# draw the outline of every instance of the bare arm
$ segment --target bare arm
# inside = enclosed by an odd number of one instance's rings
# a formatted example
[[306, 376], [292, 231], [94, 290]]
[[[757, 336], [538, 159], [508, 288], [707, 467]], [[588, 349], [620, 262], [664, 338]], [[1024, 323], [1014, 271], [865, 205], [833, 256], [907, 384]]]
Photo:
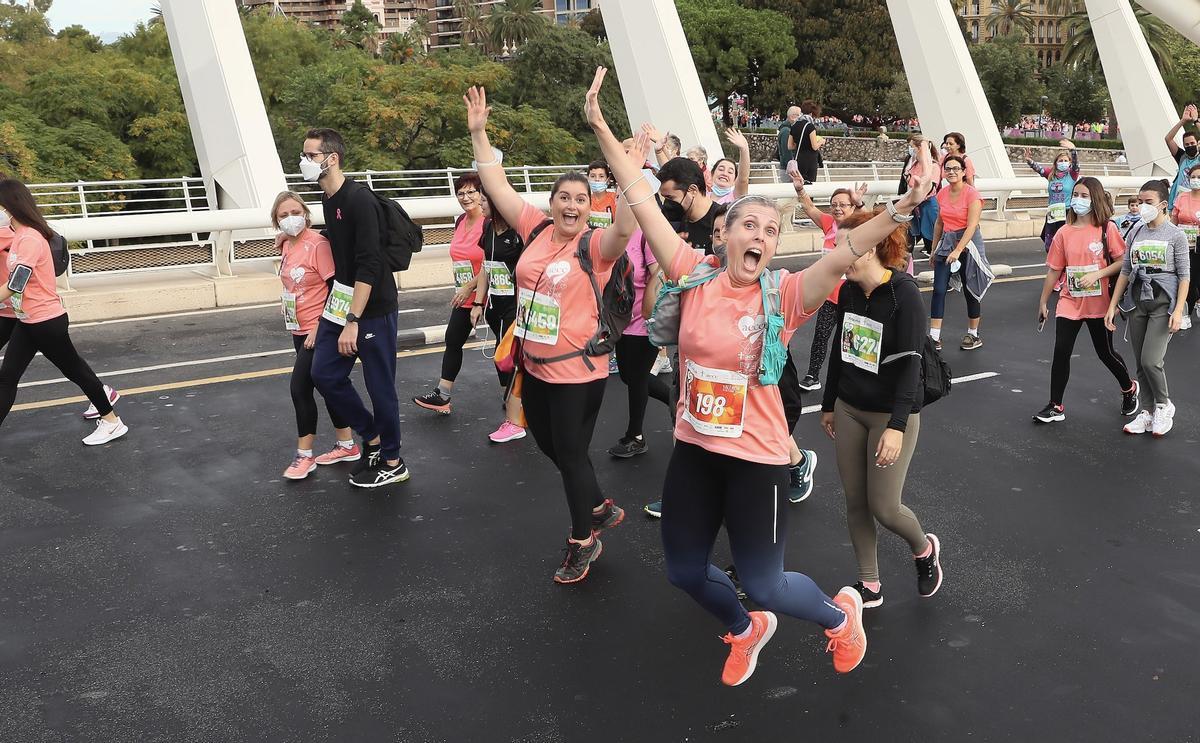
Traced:
[[1165, 136], [1164, 140], [1172, 156], [1177, 156], [1180, 148], [1175, 139], [1176, 135], [1188, 122], [1185, 113], [1185, 118], [1183, 118], [1172, 127]]
[[811, 197], [804, 188], [804, 182], [801, 175], [799, 182], [795, 184], [795, 191], [801, 207], [807, 217], [814, 222], [818, 229], [821, 227], [821, 218], [823, 214], [815, 205]]
[[487, 121], [491, 110], [487, 103], [486, 92], [483, 88], [472, 86], [464, 97], [467, 110], [467, 119], [479, 175], [493, 207], [508, 224], [517, 225], [525, 205], [524, 201], [508, 181], [500, 164], [491, 162], [494, 156], [486, 130]]
[[746, 195], [749, 191], [751, 161], [749, 144], [744, 135], [732, 127], [726, 130], [726, 137], [739, 151], [738, 171], [737, 178], [734, 188], [734, 197], [739, 198]]

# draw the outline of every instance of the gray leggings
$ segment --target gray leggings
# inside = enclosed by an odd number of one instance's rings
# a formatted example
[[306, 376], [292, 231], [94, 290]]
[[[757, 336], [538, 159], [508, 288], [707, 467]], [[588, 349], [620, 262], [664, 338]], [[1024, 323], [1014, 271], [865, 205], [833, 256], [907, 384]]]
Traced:
[[[1137, 300], [1134, 308], [1129, 314], [1129, 324], [1130, 338], [1135, 354], [1138, 381], [1149, 391], [1154, 403], [1169, 403], [1169, 396], [1165, 366], [1165, 356], [1170, 339], [1169, 320], [1171, 309], [1171, 300], [1164, 290], [1155, 285], [1153, 298], [1149, 300]], [[1143, 409], [1150, 409], [1151, 405], [1143, 405]]]
[[835, 448], [847, 506], [847, 524], [857, 560], [860, 581], [879, 581], [876, 522], [905, 539], [915, 555], [924, 552], [928, 543], [925, 533], [914, 513], [900, 502], [908, 468], [915, 450], [920, 428], [920, 414], [909, 415], [900, 455], [894, 466], [883, 468], [875, 466], [877, 445], [890, 419], [890, 414], [860, 411], [838, 399], [834, 408]]

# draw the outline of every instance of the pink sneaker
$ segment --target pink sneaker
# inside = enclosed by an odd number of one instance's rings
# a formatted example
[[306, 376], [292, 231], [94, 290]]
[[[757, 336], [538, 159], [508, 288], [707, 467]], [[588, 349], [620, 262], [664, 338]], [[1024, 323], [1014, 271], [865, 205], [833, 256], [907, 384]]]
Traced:
[[506, 419], [497, 430], [489, 435], [489, 439], [494, 443], [504, 443], [524, 438], [526, 435], [526, 429], [519, 427]]
[[301, 480], [306, 478], [309, 474], [315, 470], [317, 466], [316, 461], [313, 457], [304, 457], [297, 455], [291, 465], [287, 468], [283, 474], [283, 478], [294, 480]]
[[314, 462], [318, 465], [332, 465], [341, 462], [354, 462], [361, 459], [361, 451], [356, 442], [350, 448], [337, 445], [330, 451], [317, 457]]
[[[82, 417], [88, 420], [94, 420], [100, 418], [99, 412], [94, 404], [90, 404], [88, 408], [83, 412]], [[120, 398], [120, 394], [115, 390], [107, 385], [104, 385], [104, 389], [108, 397], [109, 404], [114, 405]]]

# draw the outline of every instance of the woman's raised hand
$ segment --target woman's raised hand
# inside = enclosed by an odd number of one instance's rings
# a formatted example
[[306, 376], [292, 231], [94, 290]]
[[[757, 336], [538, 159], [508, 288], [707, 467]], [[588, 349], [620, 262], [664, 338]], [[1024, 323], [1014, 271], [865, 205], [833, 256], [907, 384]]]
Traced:
[[734, 127], [728, 127], [725, 132], [726, 139], [735, 147], [740, 151], [749, 150], [749, 144], [745, 136]]
[[471, 86], [463, 98], [467, 108], [467, 120], [469, 132], [475, 133], [484, 131], [491, 111], [487, 103], [486, 92], [483, 87]]
[[587, 92], [585, 99], [584, 113], [588, 123], [594, 130], [607, 127], [598, 98], [604, 78], [608, 69], [600, 65], [597, 69], [591, 86]]

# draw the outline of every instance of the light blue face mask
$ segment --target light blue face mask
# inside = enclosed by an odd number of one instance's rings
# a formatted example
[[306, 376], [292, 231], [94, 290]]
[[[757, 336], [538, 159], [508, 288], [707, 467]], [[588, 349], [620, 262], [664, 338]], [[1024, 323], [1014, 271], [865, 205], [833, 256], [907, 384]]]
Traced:
[[1079, 216], [1084, 216], [1090, 213], [1092, 208], [1092, 203], [1089, 198], [1075, 197], [1072, 202], [1071, 208]]
[[1056, 168], [1058, 172], [1063, 173], [1067, 172], [1070, 168], [1070, 162], [1057, 161], [1056, 164]]
[[725, 187], [713, 184], [711, 191], [715, 197], [722, 198], [732, 193], [732, 187]]
[[597, 193], [604, 192], [608, 186], [607, 182], [598, 182], [589, 180], [589, 186], [592, 193]]

